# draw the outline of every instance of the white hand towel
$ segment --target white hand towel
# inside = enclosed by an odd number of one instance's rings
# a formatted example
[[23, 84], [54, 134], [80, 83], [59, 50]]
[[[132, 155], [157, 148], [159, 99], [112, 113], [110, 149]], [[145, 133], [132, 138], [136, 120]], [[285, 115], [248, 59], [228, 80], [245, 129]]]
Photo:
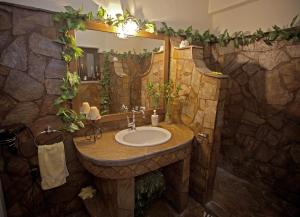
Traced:
[[69, 174], [67, 168], [65, 158], [64, 144], [65, 143], [62, 142], [49, 145], [42, 145], [38, 146], [38, 156], [40, 172], [42, 180], [41, 185], [42, 189], [45, 190], [57, 187], [62, 185], [66, 183], [66, 178]]

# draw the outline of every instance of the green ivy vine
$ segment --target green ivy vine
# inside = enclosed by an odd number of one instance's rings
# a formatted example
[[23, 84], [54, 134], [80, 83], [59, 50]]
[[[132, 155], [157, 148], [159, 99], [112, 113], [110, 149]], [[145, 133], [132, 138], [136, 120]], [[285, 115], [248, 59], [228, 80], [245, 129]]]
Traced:
[[96, 19], [97, 20], [104, 23], [115, 27], [120, 27], [118, 26], [126, 24], [129, 20], [134, 22], [138, 25], [139, 29], [139, 30], [143, 30], [150, 33], [155, 33], [156, 31], [156, 26], [154, 22], [151, 22], [146, 20], [142, 20], [135, 17], [127, 10], [122, 14], [119, 13], [114, 16], [111, 15], [107, 13], [106, 9], [101, 6], [98, 10], [97, 14]]
[[110, 110], [110, 78], [111, 74], [110, 67], [110, 59], [109, 61], [110, 54], [105, 52], [104, 54], [103, 69], [103, 74], [99, 82], [100, 86], [100, 111], [101, 115], [109, 114]]
[[169, 36], [178, 36], [184, 38], [190, 42], [190, 44], [197, 45], [202, 45], [212, 43], [217, 43], [223, 47], [228, 45], [232, 40], [235, 47], [243, 46], [244, 45], [248, 45], [257, 41], [262, 40], [268, 45], [272, 45], [273, 42], [277, 40], [289, 40], [300, 41], [300, 28], [296, 28], [295, 24], [298, 19], [298, 14], [292, 20], [288, 28], [281, 28], [275, 24], [272, 28], [272, 31], [265, 32], [260, 28], [252, 34], [247, 34], [241, 31], [235, 32], [231, 35], [227, 29], [224, 30], [224, 32], [217, 36], [211, 33], [207, 30], [201, 34], [198, 30], [194, 31], [192, 26], [190, 26], [185, 29], [180, 29], [176, 30], [169, 26], [165, 22], [161, 22], [162, 26], [157, 32], [160, 33], [165, 34]]
[[133, 48], [133, 51], [121, 52], [123, 53], [118, 52], [114, 50], [113, 49], [105, 53], [109, 53], [112, 56], [116, 57], [120, 60], [124, 60], [129, 58], [133, 58], [133, 57], [137, 58], [139, 62], [141, 62], [146, 58], [152, 57], [151, 56], [153, 52], [156, 52], [160, 49], [158, 48], [154, 48], [152, 52], [147, 50], [148, 49], [143, 49], [143, 51], [139, 53], [137, 53]]
[[74, 132], [84, 127], [83, 120], [84, 116], [75, 112], [72, 108], [71, 100], [77, 95], [80, 82], [80, 79], [76, 71], [71, 73], [70, 68], [70, 64], [73, 59], [76, 59], [81, 56], [83, 52], [82, 49], [76, 46], [76, 42], [74, 37], [71, 33], [71, 31], [76, 30], [85, 30], [85, 22], [90, 19], [90, 14], [82, 14], [82, 9], [76, 10], [69, 6], [65, 6], [66, 12], [62, 12], [58, 13], [53, 17], [54, 21], [58, 23], [62, 26], [59, 30], [60, 35], [57, 40], [58, 43], [62, 44], [63, 47], [62, 52], [62, 58], [66, 63], [66, 67], [67, 69], [65, 77], [61, 86], [61, 95], [55, 100], [54, 105], [58, 107], [57, 117], [58, 115], [65, 124], [65, 130], [69, 132]]
[[[281, 28], [275, 24], [273, 27], [273, 31], [265, 32], [261, 29], [249, 35], [241, 31], [230, 34], [227, 29], [224, 32], [217, 36], [213, 34], [208, 30], [201, 34], [198, 30], [193, 30], [192, 25], [185, 29], [176, 30], [169, 26], [165, 22], [161, 22], [162, 26], [158, 31], [155, 24], [155, 23], [139, 19], [135, 17], [127, 10], [123, 14], [109, 15], [103, 7], [100, 7], [95, 17], [93, 16], [92, 11], [86, 14], [82, 13], [82, 8], [76, 10], [70, 6], [65, 6], [65, 12], [59, 12], [54, 15], [54, 21], [60, 24], [59, 35], [57, 42], [63, 45], [62, 58], [67, 63], [67, 71], [61, 87], [62, 94], [57, 98], [54, 104], [59, 107], [57, 115], [62, 119], [65, 124], [65, 129], [71, 133], [85, 126], [82, 121], [84, 117], [72, 110], [71, 101], [77, 94], [80, 81], [78, 74], [70, 71], [70, 65], [71, 61], [83, 55], [83, 50], [77, 46], [74, 36], [70, 33], [75, 30], [80, 30], [82, 31], [86, 29], [85, 22], [91, 20], [96, 20], [115, 27], [126, 24], [129, 21], [134, 21], [138, 25], [139, 29], [152, 33], [161, 33], [170, 36], [179, 36], [187, 39], [192, 45], [202, 45], [212, 43], [218, 43], [222, 46], [227, 46], [232, 40], [236, 48], [242, 45], [247, 45], [256, 41], [263, 40], [266, 44], [270, 45], [277, 40], [289, 40], [300, 41], [300, 28], [294, 26], [299, 16], [295, 16], [290, 24], [289, 28]], [[103, 115], [109, 112], [107, 108], [109, 101], [107, 93], [101, 100], [102, 109], [101, 110]], [[104, 75], [104, 79], [100, 83], [106, 91], [108, 88], [109, 75]], [[146, 51], [143, 55], [149, 55]], [[124, 55], [131, 55], [128, 53]]]

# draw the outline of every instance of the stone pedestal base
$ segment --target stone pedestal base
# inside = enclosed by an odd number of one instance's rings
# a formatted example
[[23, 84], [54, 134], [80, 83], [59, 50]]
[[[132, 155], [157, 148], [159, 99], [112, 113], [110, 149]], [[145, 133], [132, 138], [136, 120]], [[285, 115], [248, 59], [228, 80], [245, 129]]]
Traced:
[[[100, 192], [100, 196], [103, 200], [107, 210], [111, 217], [134, 217], [135, 197], [135, 182], [134, 177], [125, 179], [107, 179], [99, 178], [95, 177], [95, 183], [99, 192]], [[189, 177], [189, 166], [190, 158], [186, 158], [186, 159], [179, 161], [164, 168], [163, 171], [166, 181], [166, 189], [165, 196], [170, 203], [174, 208], [174, 209], [180, 213], [187, 207], [188, 201]]]
[[173, 207], [176, 211], [180, 213], [184, 211], [188, 204], [189, 179], [190, 163], [190, 157], [185, 159], [177, 162], [168, 166], [163, 169], [163, 173], [165, 177], [166, 183], [166, 189], [165, 196], [168, 201]]
[[135, 198], [134, 195], [135, 194], [134, 187], [135, 181], [134, 183], [134, 178], [122, 179], [112, 180], [99, 178], [95, 178], [95, 183], [99, 191], [101, 196], [104, 200], [104, 204], [105, 204], [111, 217], [133, 217], [134, 215]]

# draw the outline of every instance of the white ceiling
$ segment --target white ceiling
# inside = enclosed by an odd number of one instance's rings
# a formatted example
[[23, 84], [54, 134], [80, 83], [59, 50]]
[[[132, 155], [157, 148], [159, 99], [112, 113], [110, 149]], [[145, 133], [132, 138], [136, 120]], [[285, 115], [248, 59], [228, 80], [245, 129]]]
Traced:
[[190, 0], [186, 1], [180, 0], [0, 0], [12, 3], [24, 5], [54, 11], [63, 11], [65, 5], [70, 5], [75, 8], [78, 8], [82, 6], [85, 12], [91, 11], [96, 12], [99, 4], [107, 9], [109, 14], [114, 14], [122, 12], [122, 8], [130, 10], [132, 14], [142, 19], [147, 19], [153, 21], [161, 22], [163, 21], [176, 28], [184, 28], [191, 25], [200, 30], [205, 30], [209, 28], [210, 22], [210, 18], [208, 15], [208, 4], [209, 0]]

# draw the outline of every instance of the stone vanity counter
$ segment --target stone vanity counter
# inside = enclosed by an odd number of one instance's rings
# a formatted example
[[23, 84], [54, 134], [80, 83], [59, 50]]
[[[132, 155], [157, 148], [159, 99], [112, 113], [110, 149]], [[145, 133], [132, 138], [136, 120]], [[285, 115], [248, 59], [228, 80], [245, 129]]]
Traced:
[[164, 195], [171, 204], [178, 212], [182, 212], [186, 208], [188, 201], [190, 161], [191, 151], [191, 143], [194, 137], [193, 133], [187, 126], [180, 124], [165, 124], [163, 123], [159, 126], [170, 131], [172, 135], [171, 139], [167, 142], [160, 145], [144, 147], [134, 147], [122, 145], [115, 141], [115, 135], [118, 131], [112, 131], [103, 133], [102, 137], [94, 143], [83, 137], [74, 138], [74, 142], [77, 149], [80, 161], [87, 170], [95, 176], [95, 183], [99, 191], [100, 197], [104, 199], [104, 206], [109, 215], [113, 217], [134, 216], [135, 198], [134, 200], [135, 190], [135, 177], [155, 170], [160, 169], [164, 175], [166, 183], [166, 191]]
[[161, 123], [159, 127], [161, 127], [170, 131], [172, 135], [171, 139], [167, 142], [163, 144], [154, 146], [140, 147], [136, 147], [128, 146], [120, 144], [115, 140], [115, 136], [118, 131], [114, 131], [104, 132], [101, 138], [95, 142], [88, 140], [84, 137], [80, 137], [74, 138], [74, 142], [76, 147], [78, 151], [83, 157], [92, 161], [96, 164], [110, 166], [129, 165], [127, 164], [135, 163], [150, 157], [160, 152], [166, 152], [171, 151], [178, 148], [191, 142], [194, 136], [193, 132], [189, 128], [184, 125], [180, 124], [169, 124]]

